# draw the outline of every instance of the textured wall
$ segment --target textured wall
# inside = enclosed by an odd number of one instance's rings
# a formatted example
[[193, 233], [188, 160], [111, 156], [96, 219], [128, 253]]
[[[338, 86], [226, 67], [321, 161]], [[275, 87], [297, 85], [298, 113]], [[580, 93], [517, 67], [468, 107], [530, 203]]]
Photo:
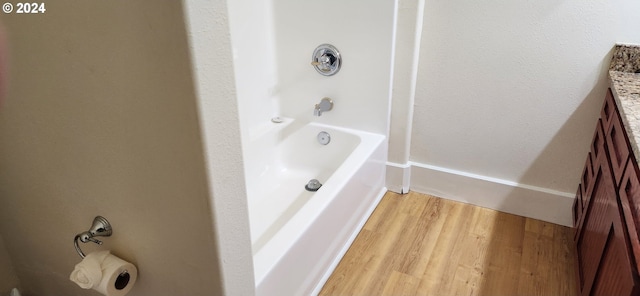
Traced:
[[[218, 251], [222, 273], [223, 291], [225, 295], [254, 295], [253, 267], [246, 196], [243, 170], [239, 114], [234, 79], [229, 25], [225, 0], [186, 0], [186, 9], [193, 68], [199, 108], [201, 132], [205, 143], [205, 158], [209, 176], [209, 189], [213, 196], [212, 209], [217, 240], [220, 244]], [[212, 291], [202, 295], [215, 295]]]
[[[179, 1], [61, 1], [46, 1], [47, 11], [42, 15], [2, 15], [12, 44], [10, 92], [0, 115], [0, 229], [25, 295], [97, 295], [81, 289], [68, 280], [69, 274], [80, 259], [72, 246], [72, 239], [76, 233], [86, 230], [95, 215], [107, 216], [114, 228], [114, 236], [105, 239], [103, 247], [139, 266], [139, 279], [131, 295], [221, 295], [221, 278], [218, 266], [215, 234], [212, 226], [205, 166], [182, 7]], [[85, 251], [97, 250], [98, 246], [84, 244]]]
[[[606, 68], [611, 50], [615, 42], [640, 43], [640, 19], [634, 16], [640, 5], [636, 1], [618, 0], [613, 2], [557, 1], [490, 1], [426, 1], [418, 67], [411, 141], [411, 161], [566, 192], [574, 192], [580, 173], [607, 85]], [[392, 142], [390, 159], [399, 159], [402, 143]], [[395, 119], [392, 126], [401, 124]], [[397, 59], [411, 59], [397, 55]]]
[[14, 270], [10, 257], [4, 245], [4, 241], [0, 235], [0, 295], [8, 294], [11, 289], [18, 286], [19, 282]]

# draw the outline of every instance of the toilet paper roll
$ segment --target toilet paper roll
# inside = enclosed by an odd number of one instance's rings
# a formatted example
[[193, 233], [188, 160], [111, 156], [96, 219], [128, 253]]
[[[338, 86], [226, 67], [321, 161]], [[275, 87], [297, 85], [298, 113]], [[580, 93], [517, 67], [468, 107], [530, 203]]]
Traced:
[[[107, 252], [106, 255], [103, 250], [102, 252], [95, 252], [99, 255], [93, 257], [91, 253], [87, 255], [85, 259], [77, 265], [70, 278], [80, 286], [86, 289], [92, 289], [106, 296], [124, 296], [132, 289], [137, 279], [137, 268], [132, 264], [118, 257]], [[96, 258], [102, 259], [99, 265], [95, 264]], [[96, 274], [100, 274], [101, 278], [96, 277]], [[84, 276], [89, 273], [92, 276]], [[90, 279], [87, 281], [83, 280]]]
[[132, 289], [137, 279], [137, 268], [132, 264], [114, 255], [110, 254], [105, 259], [102, 264], [102, 271], [103, 275], [100, 284], [93, 289], [107, 296], [124, 296]]

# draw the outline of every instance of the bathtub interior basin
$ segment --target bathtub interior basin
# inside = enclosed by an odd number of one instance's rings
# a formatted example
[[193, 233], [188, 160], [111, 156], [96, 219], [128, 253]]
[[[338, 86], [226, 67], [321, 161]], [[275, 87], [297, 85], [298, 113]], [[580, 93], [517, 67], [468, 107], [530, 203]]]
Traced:
[[[323, 279], [328, 269], [335, 265], [381, 197], [384, 190], [384, 184], [386, 145], [385, 136], [377, 134], [316, 123], [297, 123], [290, 121], [266, 131], [262, 136], [257, 136], [244, 152], [246, 156], [247, 192], [255, 277], [258, 295], [310, 294]], [[305, 185], [312, 179], [318, 179], [323, 185], [315, 192], [306, 190]], [[326, 145], [320, 144], [316, 136], [323, 131], [330, 134], [332, 140]]]
[[[253, 187], [250, 194], [253, 195], [249, 204], [251, 237], [252, 237], [252, 247], [254, 254], [302, 208], [312, 197], [322, 194], [329, 187], [321, 188], [314, 192], [306, 190], [305, 185], [314, 178], [326, 184], [333, 175], [360, 143], [360, 138], [355, 135], [326, 126], [318, 125], [306, 125], [287, 136], [274, 147], [271, 157], [266, 157], [269, 161], [263, 163], [263, 167], [259, 176], [253, 183]], [[331, 130], [332, 142], [327, 145], [320, 144], [316, 139], [318, 132]], [[332, 182], [328, 182], [330, 187]]]

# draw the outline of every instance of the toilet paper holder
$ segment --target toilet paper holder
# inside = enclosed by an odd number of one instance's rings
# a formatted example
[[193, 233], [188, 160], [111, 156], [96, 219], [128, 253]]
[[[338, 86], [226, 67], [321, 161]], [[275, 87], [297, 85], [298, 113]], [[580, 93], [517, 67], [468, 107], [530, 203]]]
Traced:
[[84, 243], [86, 243], [90, 241], [100, 245], [103, 243], [94, 237], [102, 236], [107, 237], [112, 235], [112, 228], [108, 220], [101, 216], [96, 216], [93, 221], [91, 228], [87, 231], [77, 234], [74, 239], [74, 245], [75, 249], [81, 258], [85, 259], [85, 253], [79, 248], [78, 240]]
[[[79, 240], [84, 243], [91, 241], [102, 246], [102, 242], [94, 237], [101, 237], [99, 236], [107, 237], [112, 235], [113, 231], [111, 225], [107, 219], [101, 216], [96, 216], [94, 219], [90, 229], [84, 232], [77, 234], [74, 239], [74, 245], [75, 249], [81, 258], [85, 258], [86, 257], [84, 253], [80, 248], [78, 241]], [[121, 289], [125, 287], [128, 284], [130, 277], [129, 273], [125, 269], [118, 277], [116, 281], [116, 288]]]
[[[102, 245], [102, 242], [94, 237], [107, 237], [112, 235], [113, 231], [111, 225], [107, 219], [101, 216], [96, 216], [93, 221], [91, 226], [89, 230], [78, 234], [74, 238], [74, 246], [76, 251], [83, 260], [86, 257], [84, 253], [81, 249], [78, 242], [79, 241], [86, 243], [90, 241], [100, 245]], [[129, 283], [131, 276], [127, 270], [123, 270], [118, 276], [114, 284], [115, 288], [119, 290], [124, 289]]]

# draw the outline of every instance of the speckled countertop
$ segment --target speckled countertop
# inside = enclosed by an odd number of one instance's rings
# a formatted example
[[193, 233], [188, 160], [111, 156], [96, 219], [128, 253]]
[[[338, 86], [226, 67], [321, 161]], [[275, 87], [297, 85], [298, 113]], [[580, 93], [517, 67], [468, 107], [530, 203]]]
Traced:
[[640, 45], [616, 45], [613, 54], [609, 70], [610, 81], [610, 85], [630, 142], [632, 148], [637, 160], [640, 160], [640, 68]]

